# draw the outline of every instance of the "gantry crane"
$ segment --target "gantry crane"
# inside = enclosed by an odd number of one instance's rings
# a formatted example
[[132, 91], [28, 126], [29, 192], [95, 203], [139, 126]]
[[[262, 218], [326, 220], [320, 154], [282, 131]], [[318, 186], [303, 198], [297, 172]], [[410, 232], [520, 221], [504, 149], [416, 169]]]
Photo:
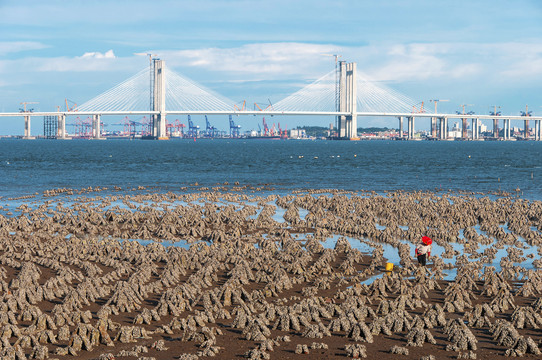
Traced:
[[269, 136], [269, 129], [267, 124], [265, 120], [265, 117], [263, 117], [263, 121], [262, 119], [264, 130], [264, 134], [262, 135], [266, 136]]
[[285, 139], [288, 138], [287, 131], [287, 125], [285, 129], [282, 129], [280, 123], [278, 123], [279, 134], [281, 139]]
[[198, 137], [199, 129], [200, 128], [199, 125], [194, 126], [193, 121], [192, 123], [191, 117], [192, 116], [188, 115], [188, 123], [189, 127], [188, 134], [189, 137], [197, 138]]
[[231, 139], [232, 138], [236, 138], [240, 136], [240, 130], [241, 126], [240, 125], [236, 125], [232, 117], [232, 115], [229, 115], [230, 134]]
[[208, 119], [207, 115], [205, 115], [206, 125], [206, 132], [205, 132], [207, 137], [215, 138], [215, 133], [216, 129], [213, 125], [212, 127]]

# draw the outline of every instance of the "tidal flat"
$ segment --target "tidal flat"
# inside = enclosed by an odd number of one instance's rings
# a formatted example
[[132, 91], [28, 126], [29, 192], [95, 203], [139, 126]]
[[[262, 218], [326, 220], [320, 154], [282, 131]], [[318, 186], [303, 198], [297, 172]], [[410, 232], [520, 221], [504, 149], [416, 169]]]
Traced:
[[[513, 356], [539, 359], [542, 336], [542, 271], [542, 202], [504, 193], [432, 192], [357, 192], [323, 189], [301, 189], [279, 194], [266, 187], [228, 185], [213, 187], [193, 187], [169, 193], [143, 187], [127, 189], [115, 188], [53, 189], [17, 199], [1, 199], [9, 204], [0, 207], [0, 356], [4, 359], [183, 359], [216, 358], [283, 359], [403, 358], [428, 359], [498, 359]], [[433, 251], [427, 267], [419, 267], [414, 256], [414, 247], [425, 234], [433, 239]], [[386, 263], [393, 263], [393, 271], [385, 271]]]

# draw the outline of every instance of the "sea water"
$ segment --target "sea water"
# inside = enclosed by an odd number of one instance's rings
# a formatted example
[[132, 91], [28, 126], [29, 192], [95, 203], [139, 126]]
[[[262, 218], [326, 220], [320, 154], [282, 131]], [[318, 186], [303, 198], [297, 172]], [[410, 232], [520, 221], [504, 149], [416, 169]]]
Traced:
[[268, 183], [276, 192], [287, 192], [294, 189], [342, 189], [350, 191], [363, 190], [381, 192], [398, 190], [415, 191], [453, 190], [484, 193], [504, 191], [513, 193], [530, 200], [542, 200], [542, 142], [527, 141], [517, 142], [486, 142], [464, 141], [448, 142], [426, 141], [365, 141], [285, 140], [281, 141], [229, 139], [172, 140], [168, 141], [118, 140], [93, 141], [89, 140], [3, 140], [0, 144], [0, 200], [38, 193], [55, 188], [114, 187], [154, 186], [161, 191], [175, 190], [195, 183], [209, 187], [225, 183], [257, 186]]

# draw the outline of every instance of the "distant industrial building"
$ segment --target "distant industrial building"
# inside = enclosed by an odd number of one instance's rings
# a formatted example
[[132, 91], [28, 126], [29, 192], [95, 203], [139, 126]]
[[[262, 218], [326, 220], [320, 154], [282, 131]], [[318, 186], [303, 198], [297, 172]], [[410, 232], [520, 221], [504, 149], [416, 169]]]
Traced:
[[294, 129], [290, 130], [290, 138], [295, 139], [300, 139], [307, 138], [306, 130], [304, 129]]

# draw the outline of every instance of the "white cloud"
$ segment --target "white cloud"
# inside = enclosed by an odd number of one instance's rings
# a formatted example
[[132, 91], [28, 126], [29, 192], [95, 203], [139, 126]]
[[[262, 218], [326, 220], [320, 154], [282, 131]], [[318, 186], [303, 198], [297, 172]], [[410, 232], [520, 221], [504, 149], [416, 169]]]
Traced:
[[348, 49], [351, 57], [358, 60], [362, 64], [361, 68], [373, 78], [377, 80], [401, 82], [408, 81], [464, 81], [476, 79], [492, 80], [498, 77], [504, 77], [513, 82], [531, 81], [542, 76], [542, 43], [505, 43], [487, 44], [465, 43], [433, 43], [429, 44], [416, 44], [380, 45]]
[[315, 79], [333, 69], [334, 59], [324, 54], [342, 54], [341, 60], [358, 62], [358, 71], [365, 73], [374, 80], [399, 82], [420, 81], [447, 81], [456, 82], [477, 79], [489, 80], [498, 77], [504, 77], [513, 82], [531, 81], [542, 76], [542, 43], [507, 43], [487, 44], [465, 43], [426, 43], [370, 45], [354, 47], [301, 43], [258, 43], [232, 48], [217, 48], [195, 49], [176, 51], [172, 50], [152, 51], [167, 61], [168, 65], [182, 73], [188, 68], [211, 72], [216, 79], [240, 82], [249, 82], [259, 80], [289, 80], [294, 81]]
[[87, 58], [96, 59], [112, 59], [116, 58], [116, 57], [112, 49], [107, 51], [107, 52], [103, 54], [99, 52], [87, 52], [82, 55], [82, 56], [76, 58], [83, 59]]
[[43, 49], [48, 47], [48, 46], [39, 42], [29, 41], [22, 41], [4, 42], [0, 41], [0, 56], [9, 54], [10, 53], [14, 53], [31, 50], [38, 50]]
[[130, 58], [124, 58], [120, 59], [115, 56], [113, 50], [109, 50], [105, 53], [95, 52], [85, 52], [82, 56], [32, 59], [30, 60], [36, 62], [36, 71], [74, 72], [90, 72], [113, 71], [122, 68], [118, 65], [121, 63], [131, 62]]
[[331, 64], [332, 60], [322, 54], [336, 52], [337, 46], [321, 44], [291, 43], [260, 43], [256, 44], [249, 44], [234, 48], [214, 48], [173, 51], [156, 51], [171, 66], [203, 68], [209, 71], [227, 73], [245, 77], [247, 81], [253, 81], [255, 76], [261, 79], [275, 79], [295, 76], [303, 78], [321, 75], [321, 69], [327, 64]]

